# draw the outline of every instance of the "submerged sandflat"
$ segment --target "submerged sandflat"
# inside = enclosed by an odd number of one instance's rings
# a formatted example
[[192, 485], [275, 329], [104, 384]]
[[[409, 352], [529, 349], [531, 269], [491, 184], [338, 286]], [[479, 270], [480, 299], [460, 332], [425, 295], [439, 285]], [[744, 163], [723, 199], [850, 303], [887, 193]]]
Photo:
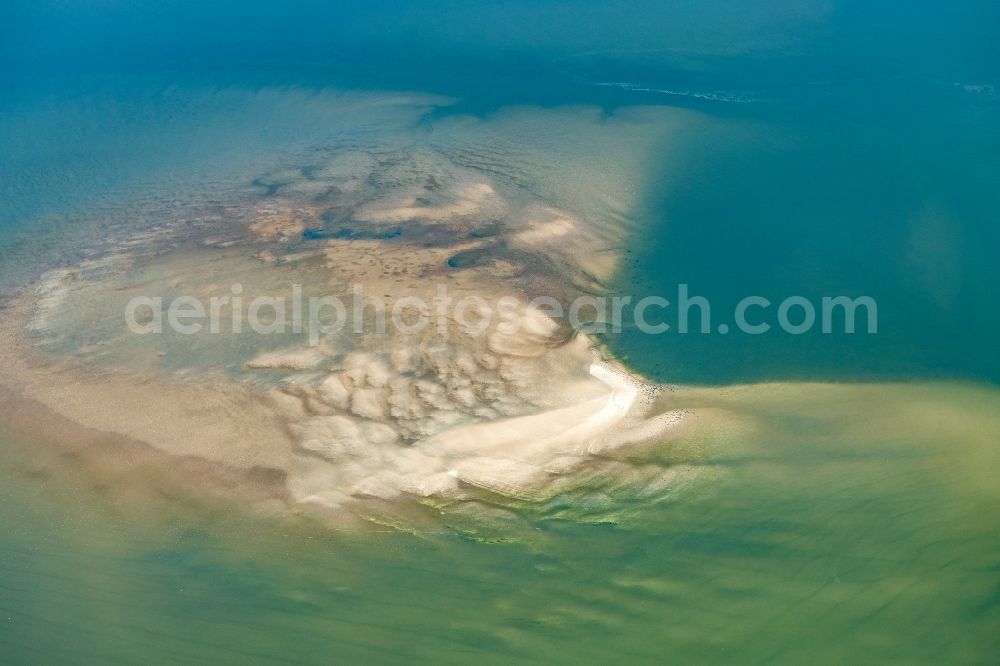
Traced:
[[[426, 94], [225, 90], [206, 97], [227, 100], [220, 116], [289, 113], [295, 149], [222, 154], [186, 181], [173, 172], [81, 211], [56, 265], [32, 266], [33, 280], [3, 309], [0, 408], [3, 537], [3, 649], [23, 661], [128, 661], [307, 662], [461, 661], [606, 663], [623, 660], [716, 662], [729, 657], [776, 662], [988, 662], [996, 650], [997, 472], [1000, 395], [992, 385], [948, 381], [768, 382], [709, 387], [666, 385], [639, 375], [672, 340], [663, 337], [624, 364], [596, 337], [525, 305], [532, 297], [604, 296], [633, 268], [627, 251], [651, 234], [637, 208], [653, 187], [692, 187], [691, 182], [654, 183], [648, 173], [679, 145], [716, 121], [701, 113], [660, 107], [505, 107], [480, 116], [448, 111], [451, 100]], [[380, 330], [370, 312], [312, 345], [308, 331], [135, 334], [125, 324], [126, 303], [135, 296], [234, 297], [237, 283], [245, 304], [255, 296], [349, 296], [354, 285], [388, 305], [410, 295], [432, 300], [443, 283], [454, 297], [517, 298], [521, 328], [479, 331], [452, 319], [417, 334]]]
[[[690, 114], [660, 109], [627, 109], [606, 120], [594, 109], [513, 109], [484, 120], [448, 120], [419, 132], [407, 128], [411, 107], [401, 104], [399, 127], [359, 141], [345, 125], [343, 147], [317, 157], [308, 165], [259, 175], [243, 185], [247, 193], [143, 213], [151, 222], [91, 249], [87, 261], [48, 272], [13, 307], [6, 334], [11, 382], [18, 392], [86, 427], [127, 437], [172, 455], [197, 458], [244, 473], [263, 468], [286, 480], [282, 498], [290, 508], [321, 507], [339, 515], [376, 502], [404, 500], [434, 507], [486, 500], [497, 506], [548, 502], [594, 479], [623, 476], [623, 487], [656, 495], [690, 469], [630, 463], [623, 452], [645, 446], [683, 422], [686, 413], [656, 399], [664, 391], [619, 367], [590, 338], [532, 303], [536, 296], [567, 305], [576, 296], [605, 294], [630, 226], [632, 187], [592, 161], [597, 154], [622, 174], [640, 167], [643, 150], [693, 121]], [[281, 332], [233, 324], [237, 299], [352, 297], [356, 291], [369, 300], [351, 309], [342, 328], [318, 335], [327, 321], [300, 322]], [[225, 298], [217, 324], [189, 334], [172, 330], [144, 334], [122, 325], [131, 301]], [[370, 304], [419, 299], [431, 304], [443, 289], [451, 299], [497, 311], [508, 298], [515, 327], [453, 313], [416, 333], [401, 323], [384, 331]], [[555, 152], [573, 132], [590, 132], [598, 139], [581, 154]], [[381, 108], [398, 102], [374, 96], [367, 103]], [[532, 132], [547, 142], [533, 145]]]

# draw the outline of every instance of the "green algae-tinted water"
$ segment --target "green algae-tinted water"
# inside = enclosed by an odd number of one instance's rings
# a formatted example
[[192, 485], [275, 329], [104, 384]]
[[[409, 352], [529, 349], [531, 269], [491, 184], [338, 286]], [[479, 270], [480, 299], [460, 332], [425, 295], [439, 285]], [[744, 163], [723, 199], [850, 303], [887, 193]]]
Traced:
[[[436, 3], [389, 15], [333, 3], [279, 11], [272, 3], [133, 5], [117, 8], [13, 3], [0, 67], [10, 93], [0, 104], [5, 169], [0, 176], [0, 294], [102, 232], [66, 210], [97, 209], [122, 192], [164, 200], [198, 191], [198, 178], [255, 172], [277, 146], [303, 151], [329, 138], [327, 108], [310, 106], [308, 93], [270, 99], [259, 85], [415, 90], [455, 96], [454, 112], [488, 113], [512, 104], [596, 104], [608, 112], [632, 104], [680, 104], [705, 115], [703, 132], [670, 146], [657, 173], [637, 175], [643, 229], [617, 282], [638, 293], [672, 293], [682, 281], [724, 313], [745, 295], [874, 295], [880, 303], [879, 336], [621, 336], [608, 343], [634, 367], [658, 380], [707, 384], [786, 379], [873, 381], [863, 387], [803, 385], [690, 393], [677, 399], [702, 419], [676, 445], [647, 455], [695, 472], [655, 497], [632, 497], [626, 480], [539, 506], [516, 505], [489, 521], [453, 512], [440, 517], [441, 529], [336, 532], [304, 519], [249, 516], [236, 501], [197, 499], [145, 468], [105, 470], [6, 425], [0, 432], [0, 662], [9, 663], [223, 663], [548, 662], [994, 663], [1000, 650], [1000, 543], [996, 324], [997, 91], [996, 8], [989, 3], [672, 2], [617, 7], [614, 3], [545, 3], [536, 8]], [[979, 380], [982, 384], [921, 383], [927, 378]], [[186, 97], [189, 83], [214, 94]]]
[[[520, 518], [478, 523], [447, 514], [440, 532], [336, 533], [300, 520], [249, 517], [232, 503], [185, 500], [155, 484], [138, 491], [133, 483], [39, 451], [31, 463], [4, 462], [0, 640], [7, 663], [331, 663], [395, 663], [401, 660], [557, 663], [605, 663], [616, 660], [708, 662], [841, 663], [989, 663], [995, 658], [1000, 607], [995, 578], [1000, 548], [994, 517], [1000, 502], [994, 478], [1000, 463], [995, 445], [999, 399], [996, 390], [955, 386], [829, 387], [805, 386], [735, 389], [725, 395], [693, 393], [678, 404], [699, 408], [703, 420], [667, 456], [702, 471], [655, 501], [594, 496], [523, 511]], [[25, 441], [6, 430], [4, 442]]]

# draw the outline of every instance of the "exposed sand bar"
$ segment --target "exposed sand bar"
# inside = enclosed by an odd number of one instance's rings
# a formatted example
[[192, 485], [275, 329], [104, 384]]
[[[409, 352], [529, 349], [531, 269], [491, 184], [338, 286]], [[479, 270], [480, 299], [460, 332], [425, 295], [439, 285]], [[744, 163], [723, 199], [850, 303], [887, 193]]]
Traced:
[[[449, 118], [418, 133], [408, 121], [368, 142], [355, 136], [316, 155], [308, 165], [290, 166], [256, 177], [243, 193], [147, 212], [154, 224], [122, 230], [81, 262], [51, 271], [6, 309], [0, 329], [4, 384], [11, 393], [84, 429], [146, 446], [164, 467], [174, 459], [211, 470], [192, 479], [267, 478], [266, 501], [290, 511], [318, 509], [335, 516], [386, 514], [417, 506], [540, 507], [575, 494], [656, 498], [708, 470], [704, 450], [716, 441], [753, 440], [766, 426], [758, 412], [778, 395], [794, 403], [797, 413], [822, 415], [832, 400], [851, 404], [874, 391], [890, 415], [920, 391], [910, 387], [765, 386], [707, 390], [653, 385], [616, 364], [585, 336], [528, 303], [539, 295], [565, 303], [578, 296], [598, 294], [620, 265], [622, 241], [637, 230], [631, 216], [652, 151], [665, 149], [672, 134], [697, 124], [691, 113], [632, 108], [605, 118], [598, 109], [510, 109], [487, 118]], [[489, 304], [514, 296], [519, 327], [508, 331], [495, 322], [479, 331], [453, 316], [420, 331], [380, 330], [370, 311], [349, 314], [347, 327], [312, 341], [306, 330], [265, 336], [249, 329], [139, 335], [125, 327], [126, 304], [134, 297], [210, 299], [238, 294], [244, 298], [290, 296], [296, 284], [306, 295], [349, 298], [355, 287], [387, 307], [409, 297], [431, 302], [444, 284], [453, 298], [475, 297]], [[890, 421], [885, 432], [913, 436], [909, 423]], [[944, 401], [927, 413], [961, 414]], [[222, 321], [232, 320], [233, 303], [220, 307]]]
[[[423, 140], [395, 143], [382, 137], [368, 148], [333, 149], [307, 168], [256, 177], [266, 192], [163, 213], [152, 228], [124, 233], [85, 262], [49, 272], [10, 309], [3, 328], [8, 387], [87, 428], [125, 436], [173, 456], [193, 457], [240, 472], [267, 468], [284, 481], [288, 505], [319, 505], [338, 512], [369, 501], [458, 502], [491, 494], [497, 501], [546, 499], [600, 472], [629, 467], [609, 452], [653, 441], [684, 418], [677, 410], [651, 411], [657, 388], [615, 366], [586, 338], [526, 303], [539, 294], [565, 302], [608, 279], [616, 266], [634, 186], [605, 172], [633, 171], [643, 162], [635, 149], [664, 139], [683, 124], [684, 112], [628, 111], [609, 120], [593, 109], [546, 111], [521, 109], [486, 120], [441, 123]], [[302, 335], [260, 336], [246, 330], [220, 335], [136, 335], [122, 325], [129, 298], [232, 295], [235, 282], [246, 297], [283, 295], [296, 284], [309, 294], [346, 296], [356, 286], [388, 305], [402, 298], [430, 299], [445, 284], [454, 298], [473, 297], [491, 304], [506, 296], [518, 297], [516, 331], [493, 325], [480, 332], [455, 319], [417, 334], [374, 330], [367, 320], [312, 344]], [[606, 138], [571, 159], [546, 154], [547, 146], [523, 142], [568, 124]], [[650, 484], [676, 471], [644, 471]], [[597, 165], [594, 154], [612, 158], [619, 163]], [[498, 153], [513, 161], [502, 167]]]

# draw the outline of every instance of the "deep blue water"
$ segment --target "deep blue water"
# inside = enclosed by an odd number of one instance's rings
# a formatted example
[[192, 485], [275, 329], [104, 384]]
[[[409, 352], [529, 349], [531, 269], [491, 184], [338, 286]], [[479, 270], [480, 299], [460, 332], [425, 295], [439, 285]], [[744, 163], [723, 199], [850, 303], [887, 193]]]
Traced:
[[[716, 384], [741, 381], [958, 378], [1000, 382], [997, 212], [1000, 202], [1000, 3], [990, 1], [740, 0], [338, 2], [10, 0], [0, 4], [0, 299], [56, 262], [75, 262], [123, 216], [141, 218], [145, 205], [197, 198], [205, 181], [246, 184], [280, 153], [299, 156], [334, 137], [329, 106], [310, 104], [309, 92], [326, 88], [433, 92], [458, 100], [434, 114], [487, 114], [507, 105], [599, 105], [609, 116], [625, 105], [682, 106], [702, 114], [696, 130], [664, 146], [655, 167], [634, 177], [641, 202], [624, 264], [609, 291], [674, 298], [678, 283], [711, 300], [714, 321], [723, 323], [744, 296], [873, 296], [878, 302], [879, 334], [646, 335], [627, 330], [606, 342], [644, 375], [663, 381]], [[456, 511], [441, 533], [344, 536], [302, 520], [248, 516], [238, 499], [202, 498], [161, 469], [81, 448], [98, 440], [53, 424], [55, 445], [34, 433], [33, 411], [4, 407], [0, 443], [0, 661], [7, 663], [259, 663], [538, 662], [579, 664], [636, 661], [811, 663], [992, 663], [998, 651], [997, 398], [995, 386], [797, 385], [677, 392], [678, 407], [695, 410], [691, 432], [639, 462], [699, 467], [696, 483], [668, 487], [665, 499], [631, 498], [628, 482], [601, 481], [585, 494], [527, 507], [489, 529]]]
[[204, 120], [179, 92], [191, 87], [270, 86], [420, 90], [455, 96], [459, 103], [441, 113], [485, 113], [511, 104], [597, 104], [612, 112], [623, 105], [662, 104], [692, 107], [719, 121], [667, 150], [660, 174], [646, 174], [641, 222], [646, 226], [615, 289], [634, 294], [675, 294], [678, 282], [709, 298], [716, 312], [728, 313], [743, 296], [873, 296], [879, 304], [879, 335], [624, 335], [610, 342], [619, 353], [657, 379], [700, 383], [779, 378], [954, 377], [1000, 380], [1000, 355], [992, 342], [998, 322], [995, 213], [1000, 202], [1000, 96], [1000, 53], [994, 38], [1000, 11], [992, 2], [779, 2], [670, 2], [410, 3], [371, 7], [364, 3], [77, 3], [7, 2], [0, 41], [4, 158], [1, 256], [10, 264], [27, 252], [57, 254], [70, 226], [46, 233], [46, 218], [114, 191], [159, 179], [210, 152], [224, 153], [267, 133], [255, 150], [265, 153], [270, 141], [315, 130], [291, 119], [278, 126], [246, 124], [184, 141]]
[[[671, 285], [682, 283], [712, 303], [712, 334], [665, 334], [654, 339], [635, 331], [625, 331], [617, 348], [663, 379], [716, 383], [778, 379], [860, 379], [926, 377], [957, 377], [1000, 380], [1000, 356], [995, 343], [1000, 316], [996, 294], [998, 231], [1000, 128], [997, 99], [941, 81], [856, 80], [829, 87], [822, 96], [759, 106], [728, 115], [730, 122], [690, 138], [680, 165], [672, 165], [666, 190], [650, 195], [649, 210], [659, 232], [637, 239], [623, 291], [674, 294]], [[854, 335], [843, 334], [843, 319], [832, 319], [833, 334], [823, 334], [818, 323], [809, 332], [792, 336], [775, 326], [775, 308], [787, 296], [801, 296], [813, 303], [820, 318], [822, 296], [871, 296], [877, 304], [877, 334], [867, 334], [866, 319], [859, 314]], [[732, 314], [741, 297], [761, 295], [773, 303], [769, 311], [753, 310], [751, 320], [772, 323], [772, 330], [762, 335], [718, 335], [714, 321], [732, 324]], [[796, 309], [794, 323], [804, 316]]]

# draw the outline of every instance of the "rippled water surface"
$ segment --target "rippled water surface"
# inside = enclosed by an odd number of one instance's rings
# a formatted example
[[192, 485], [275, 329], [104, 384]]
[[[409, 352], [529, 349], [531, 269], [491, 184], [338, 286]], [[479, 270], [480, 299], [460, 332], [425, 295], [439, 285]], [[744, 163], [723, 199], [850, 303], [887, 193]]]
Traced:
[[[709, 298], [720, 322], [743, 295], [872, 295], [880, 303], [878, 335], [645, 335], [629, 329], [600, 341], [638, 375], [670, 385], [657, 406], [690, 416], [668, 439], [599, 459], [554, 493], [525, 496], [484, 487], [456, 502], [424, 501], [391, 509], [367, 504], [345, 528], [304, 507], [290, 511], [273, 497], [283, 478], [259, 469], [247, 479], [74, 423], [4, 382], [0, 402], [0, 657], [3, 663], [253, 663], [539, 662], [995, 663], [1000, 625], [1000, 413], [996, 245], [1000, 60], [993, 34], [1000, 18], [992, 3], [789, 2], [635, 3], [417, 3], [390, 11], [351, 3], [127, 4], [11, 3], [0, 37], [0, 292], [5, 303], [53, 267], [93, 266], [122, 240], [137, 247], [166, 220], [187, 224], [143, 270], [128, 272], [98, 304], [82, 299], [53, 317], [48, 350], [82, 362], [93, 396], [111, 390], [113, 371], [150, 372], [142, 377], [238, 377], [257, 342], [165, 339], [161, 348], [123, 337], [114, 322], [115, 303], [146, 281], [208, 289], [235, 277], [278, 285], [320, 272], [319, 264], [260, 266], [252, 253], [203, 242], [212, 224], [223, 238], [249, 208], [308, 194], [334, 207], [351, 195], [362, 202], [433, 177], [442, 190], [473, 176], [493, 184], [510, 209], [545, 204], [594, 221], [608, 247], [585, 258], [592, 270], [571, 285], [614, 293], [675, 295], [678, 282]], [[411, 243], [408, 227], [360, 239], [330, 216], [281, 247], [306, 251], [330, 240]], [[344, 154], [376, 156], [362, 186], [329, 165]], [[442, 271], [475, 267], [478, 255], [456, 254]], [[471, 232], [472, 242], [486, 242], [499, 216]], [[341, 184], [317, 196], [321, 172]], [[428, 235], [424, 249], [455, 241]]]

